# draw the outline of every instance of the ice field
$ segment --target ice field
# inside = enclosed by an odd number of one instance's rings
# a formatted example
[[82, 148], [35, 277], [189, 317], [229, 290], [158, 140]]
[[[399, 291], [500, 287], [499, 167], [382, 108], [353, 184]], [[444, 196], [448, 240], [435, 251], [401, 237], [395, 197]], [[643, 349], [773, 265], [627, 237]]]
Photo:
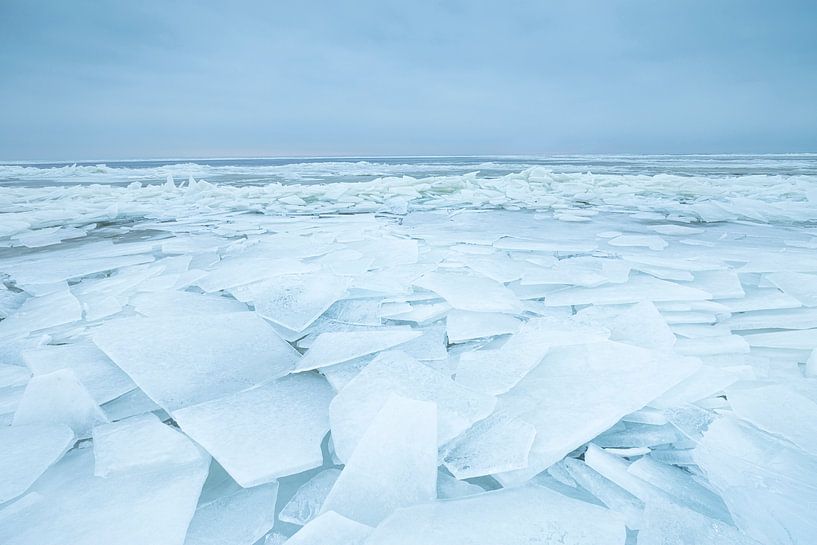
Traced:
[[556, 544], [567, 545], [811, 545], [817, 537], [817, 155], [783, 156], [489, 158], [161, 163], [0, 166], [0, 544], [5, 545], [478, 545]]

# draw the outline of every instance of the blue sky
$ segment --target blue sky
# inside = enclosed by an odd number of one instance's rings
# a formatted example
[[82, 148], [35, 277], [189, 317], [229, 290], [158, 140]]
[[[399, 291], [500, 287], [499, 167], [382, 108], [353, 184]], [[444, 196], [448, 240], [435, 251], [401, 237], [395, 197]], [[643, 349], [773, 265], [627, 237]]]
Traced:
[[0, 5], [0, 160], [168, 157], [310, 155], [435, 155], [458, 154], [766, 152], [817, 151], [817, 1], [674, 1], [451, 1], [257, 2], [1, 0]]

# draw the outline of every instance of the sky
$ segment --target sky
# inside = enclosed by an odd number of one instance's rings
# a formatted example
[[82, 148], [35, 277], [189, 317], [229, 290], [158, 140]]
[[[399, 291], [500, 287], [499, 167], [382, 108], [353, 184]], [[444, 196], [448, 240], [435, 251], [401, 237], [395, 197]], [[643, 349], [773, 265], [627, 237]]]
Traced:
[[0, 160], [57, 160], [206, 157], [541, 154], [576, 153], [744, 153], [817, 152], [817, 2], [810, 0], [479, 1], [371, 0], [339, 1], [217, 1], [0, 0]]

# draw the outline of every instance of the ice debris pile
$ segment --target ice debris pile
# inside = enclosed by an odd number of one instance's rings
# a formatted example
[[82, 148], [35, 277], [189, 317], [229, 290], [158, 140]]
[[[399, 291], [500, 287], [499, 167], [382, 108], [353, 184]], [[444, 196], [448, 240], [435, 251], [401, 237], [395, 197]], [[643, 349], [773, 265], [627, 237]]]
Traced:
[[[806, 187], [785, 206], [770, 200], [669, 199], [645, 187], [617, 210], [610, 196], [577, 204], [582, 186], [564, 187], [531, 171], [476, 190], [466, 178], [454, 189], [438, 181], [383, 181], [378, 194], [367, 183], [355, 188], [221, 188], [194, 181], [184, 187], [9, 188], [0, 193], [0, 544], [195, 545], [312, 544], [424, 545], [809, 544], [817, 533], [817, 234], [814, 191]], [[465, 202], [490, 203], [493, 210], [461, 209]]]

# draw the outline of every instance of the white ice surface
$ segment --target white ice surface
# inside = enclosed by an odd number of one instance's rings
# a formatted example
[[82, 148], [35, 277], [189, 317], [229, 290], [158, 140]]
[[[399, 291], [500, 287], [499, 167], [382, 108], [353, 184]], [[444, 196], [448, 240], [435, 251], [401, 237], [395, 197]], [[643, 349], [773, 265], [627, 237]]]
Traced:
[[[263, 319], [250, 311], [215, 315], [161, 316], [146, 318], [131, 318], [109, 321], [94, 332], [93, 341], [160, 406], [170, 412], [176, 409], [216, 398], [284, 375], [293, 367], [299, 357], [296, 351], [283, 341]], [[140, 338], [145, 342], [133, 342]]]
[[331, 387], [322, 377], [311, 373], [303, 373], [268, 382], [256, 387], [177, 410], [173, 414], [181, 429], [210, 453], [240, 485], [249, 487], [270, 482], [277, 478], [320, 466], [322, 461], [321, 441], [329, 429], [329, 403], [333, 395]]
[[71, 428], [62, 424], [30, 425], [6, 426], [0, 427], [0, 465], [3, 477], [0, 481], [0, 505], [15, 498], [24, 492], [53, 464], [58, 461], [73, 444], [75, 436]]

